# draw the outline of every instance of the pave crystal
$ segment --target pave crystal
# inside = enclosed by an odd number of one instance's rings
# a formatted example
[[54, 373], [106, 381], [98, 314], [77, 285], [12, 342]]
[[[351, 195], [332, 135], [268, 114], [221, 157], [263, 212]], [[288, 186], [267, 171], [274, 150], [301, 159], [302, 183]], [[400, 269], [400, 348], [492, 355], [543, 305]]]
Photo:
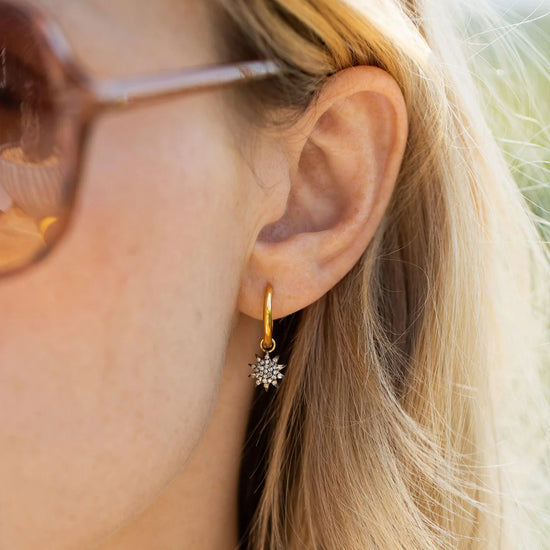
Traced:
[[276, 387], [278, 386], [278, 381], [284, 377], [284, 374], [280, 372], [286, 365], [278, 363], [279, 356], [271, 358], [268, 351], [263, 357], [256, 355], [256, 362], [248, 365], [254, 370], [248, 377], [256, 377], [256, 385], [263, 384], [266, 392], [270, 384]]

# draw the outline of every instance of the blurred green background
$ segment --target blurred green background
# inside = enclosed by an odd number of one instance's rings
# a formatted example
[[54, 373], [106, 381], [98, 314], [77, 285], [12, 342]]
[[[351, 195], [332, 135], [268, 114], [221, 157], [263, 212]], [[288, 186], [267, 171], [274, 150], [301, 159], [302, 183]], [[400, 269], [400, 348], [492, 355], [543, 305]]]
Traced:
[[[478, 71], [480, 80], [486, 79], [492, 95], [487, 103], [495, 136], [502, 147], [515, 177], [538, 220], [539, 229], [544, 240], [550, 241], [550, 0], [494, 0], [494, 4], [502, 17], [504, 26], [492, 32], [481, 31], [473, 38], [476, 42]], [[502, 46], [511, 38], [517, 52]]]
[[[485, 100], [490, 126], [505, 155], [514, 176], [533, 213], [542, 240], [550, 243], [550, 0], [493, 0], [503, 24], [497, 28], [488, 28], [483, 14], [476, 16], [467, 15], [467, 41], [472, 53], [471, 62]], [[540, 489], [542, 502], [532, 502], [532, 526], [538, 532], [536, 550], [550, 550], [550, 490], [547, 486], [550, 475], [550, 429], [547, 418], [537, 443], [542, 452], [528, 477], [530, 483]], [[550, 342], [545, 346], [549, 360], [542, 368], [541, 377], [546, 398], [550, 402]], [[526, 409], [524, 422], [529, 423], [533, 413]], [[550, 312], [547, 312], [548, 327], [550, 335]]]

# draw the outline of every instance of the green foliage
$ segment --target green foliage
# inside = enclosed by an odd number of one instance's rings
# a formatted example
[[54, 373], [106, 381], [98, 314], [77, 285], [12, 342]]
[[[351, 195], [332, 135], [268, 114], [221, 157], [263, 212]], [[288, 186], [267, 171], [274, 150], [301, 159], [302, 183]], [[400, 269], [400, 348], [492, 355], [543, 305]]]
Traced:
[[[543, 239], [550, 242], [550, 4], [544, 11], [528, 11], [524, 3], [523, 11], [509, 10], [503, 12], [504, 26], [491, 31], [481, 30], [471, 35], [470, 44], [475, 50], [475, 59], [480, 87], [483, 93], [492, 130], [504, 153], [516, 180], [533, 213]], [[470, 21], [471, 27], [476, 30], [476, 21]]]

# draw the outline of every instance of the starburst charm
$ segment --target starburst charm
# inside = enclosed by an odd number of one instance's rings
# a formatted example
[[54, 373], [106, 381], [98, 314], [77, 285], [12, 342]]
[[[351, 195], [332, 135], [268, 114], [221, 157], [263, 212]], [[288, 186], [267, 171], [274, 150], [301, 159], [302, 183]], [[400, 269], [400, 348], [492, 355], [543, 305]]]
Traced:
[[277, 387], [278, 381], [285, 376], [280, 371], [287, 365], [279, 364], [277, 362], [280, 356], [270, 357], [269, 352], [265, 352], [264, 358], [256, 354], [256, 362], [248, 365], [253, 368], [253, 372], [247, 376], [256, 378], [256, 385], [259, 385], [263, 383], [265, 390], [267, 391], [270, 384]]

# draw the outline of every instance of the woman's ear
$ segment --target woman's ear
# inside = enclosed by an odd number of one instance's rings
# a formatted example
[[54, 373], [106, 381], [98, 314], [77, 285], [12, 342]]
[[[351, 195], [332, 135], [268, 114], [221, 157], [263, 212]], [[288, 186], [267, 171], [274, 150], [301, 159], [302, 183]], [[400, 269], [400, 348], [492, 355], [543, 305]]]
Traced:
[[[277, 166], [277, 189], [269, 188], [270, 196], [263, 201], [260, 219], [267, 222], [258, 233], [243, 273], [238, 304], [240, 311], [253, 318], [261, 319], [265, 286], [269, 281], [273, 287], [273, 318], [279, 318], [300, 310], [320, 298], [350, 271], [370, 242], [382, 218], [395, 186], [407, 140], [407, 109], [399, 86], [389, 73], [375, 66], [356, 66], [341, 70], [328, 78], [315, 101], [292, 127], [284, 133], [281, 143], [285, 153], [283, 166]], [[273, 212], [285, 213], [273, 222]]]

